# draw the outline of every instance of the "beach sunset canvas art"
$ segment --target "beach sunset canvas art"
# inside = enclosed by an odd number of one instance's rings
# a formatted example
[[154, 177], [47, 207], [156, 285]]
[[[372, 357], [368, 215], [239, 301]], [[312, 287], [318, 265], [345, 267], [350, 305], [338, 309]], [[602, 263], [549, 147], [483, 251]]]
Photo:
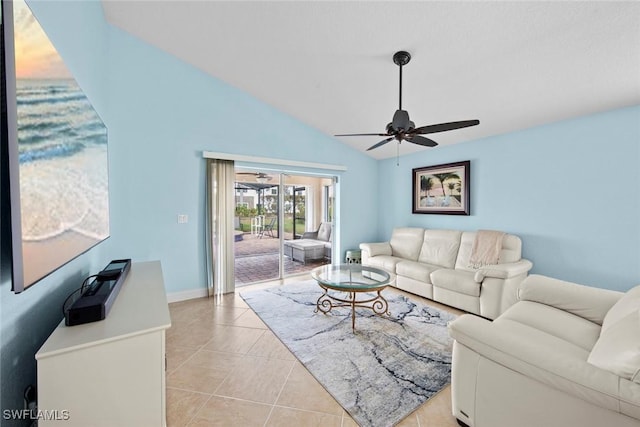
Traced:
[[20, 203], [24, 281], [25, 287], [37, 281], [49, 273], [109, 236], [108, 162], [107, 153], [107, 129], [31, 11], [23, 0], [13, 2], [14, 45], [15, 51]]

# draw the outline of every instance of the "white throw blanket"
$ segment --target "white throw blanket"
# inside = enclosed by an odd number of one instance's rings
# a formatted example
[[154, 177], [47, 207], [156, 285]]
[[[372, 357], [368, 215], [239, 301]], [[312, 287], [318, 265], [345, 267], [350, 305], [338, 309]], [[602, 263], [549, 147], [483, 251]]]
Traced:
[[498, 264], [500, 252], [502, 248], [502, 241], [505, 234], [504, 232], [489, 230], [478, 230], [475, 237], [470, 258], [469, 265], [470, 268], [479, 268], [488, 265]]

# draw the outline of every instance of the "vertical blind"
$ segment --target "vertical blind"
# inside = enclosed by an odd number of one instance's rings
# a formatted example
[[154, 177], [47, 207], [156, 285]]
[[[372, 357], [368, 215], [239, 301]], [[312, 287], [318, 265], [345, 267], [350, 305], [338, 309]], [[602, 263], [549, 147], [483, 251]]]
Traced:
[[206, 211], [205, 239], [206, 243], [206, 269], [209, 296], [218, 295], [234, 292], [235, 288], [234, 255], [234, 185], [235, 177], [234, 162], [230, 160], [212, 159], [206, 159], [207, 164], [206, 171], [206, 193], [205, 197]]

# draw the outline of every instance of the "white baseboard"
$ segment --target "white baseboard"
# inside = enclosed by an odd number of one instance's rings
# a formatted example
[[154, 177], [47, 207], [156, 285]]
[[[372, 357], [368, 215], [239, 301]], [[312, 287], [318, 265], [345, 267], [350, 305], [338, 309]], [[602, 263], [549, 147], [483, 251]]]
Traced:
[[200, 289], [195, 289], [184, 291], [169, 293], [167, 295], [167, 299], [169, 303], [183, 301], [192, 299], [205, 297], [208, 296], [208, 291], [205, 287]]

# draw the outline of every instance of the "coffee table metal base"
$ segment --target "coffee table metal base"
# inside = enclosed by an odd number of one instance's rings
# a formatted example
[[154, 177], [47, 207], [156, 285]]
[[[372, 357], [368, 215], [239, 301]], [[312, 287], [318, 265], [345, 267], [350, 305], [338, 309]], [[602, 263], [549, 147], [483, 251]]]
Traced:
[[[329, 288], [322, 285], [319, 286], [325, 291], [318, 299], [314, 313], [320, 311], [326, 314], [336, 307], [351, 307], [352, 329], [355, 333], [355, 308], [360, 307], [370, 309], [376, 314], [380, 316], [386, 315], [390, 315], [388, 308], [388, 303], [381, 293], [382, 289], [376, 291], [376, 295], [373, 298], [357, 299], [356, 295], [362, 292], [352, 291], [353, 292], [346, 292], [348, 295], [347, 299], [337, 297], [329, 293]], [[368, 290], [363, 292], [372, 292]]]

